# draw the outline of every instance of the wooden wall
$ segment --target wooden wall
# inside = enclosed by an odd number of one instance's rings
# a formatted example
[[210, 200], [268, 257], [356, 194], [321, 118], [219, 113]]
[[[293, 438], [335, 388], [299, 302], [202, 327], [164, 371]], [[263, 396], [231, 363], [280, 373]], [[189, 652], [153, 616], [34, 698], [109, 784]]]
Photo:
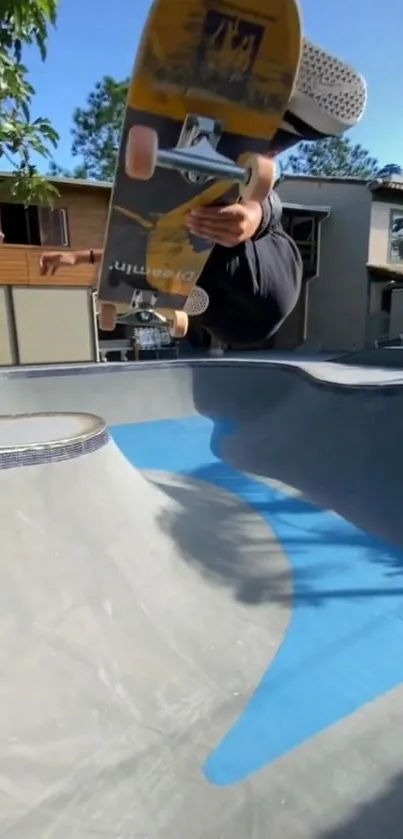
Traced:
[[[110, 192], [107, 188], [98, 187], [61, 185], [57, 185], [61, 196], [55, 201], [54, 206], [66, 209], [71, 250], [79, 250], [90, 248], [102, 248], [108, 215]], [[38, 270], [40, 255], [46, 249], [32, 246], [2, 244], [0, 248], [0, 286], [34, 285], [71, 286], [92, 286], [96, 284], [98, 268], [91, 265], [82, 265], [72, 268], [59, 269], [53, 277], [41, 277]], [[49, 248], [50, 251], [58, 248]]]

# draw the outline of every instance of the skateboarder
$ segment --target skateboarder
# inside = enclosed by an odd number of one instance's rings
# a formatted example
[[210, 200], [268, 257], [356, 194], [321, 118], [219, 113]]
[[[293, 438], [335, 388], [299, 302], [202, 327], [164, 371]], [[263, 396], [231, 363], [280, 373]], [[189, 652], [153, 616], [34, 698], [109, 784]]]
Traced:
[[[296, 305], [300, 293], [302, 278], [302, 261], [297, 247], [281, 226], [282, 209], [280, 199], [273, 191], [263, 203], [249, 202], [220, 207], [197, 208], [187, 217], [186, 224], [191, 233], [214, 242], [215, 246], [197, 284], [209, 294], [210, 304], [206, 312], [197, 319], [222, 345], [260, 343], [275, 333]], [[40, 265], [41, 274], [54, 274], [59, 267], [101, 262], [102, 250], [90, 250], [73, 252], [50, 252], [42, 254]]]

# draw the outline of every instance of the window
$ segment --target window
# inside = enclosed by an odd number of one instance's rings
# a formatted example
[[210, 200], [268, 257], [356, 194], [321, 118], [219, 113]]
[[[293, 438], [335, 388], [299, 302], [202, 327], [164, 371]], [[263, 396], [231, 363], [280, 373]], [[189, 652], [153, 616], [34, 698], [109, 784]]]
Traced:
[[292, 213], [288, 214], [284, 213], [283, 220], [283, 226], [286, 231], [294, 241], [300, 251], [304, 266], [308, 273], [316, 273], [317, 268], [318, 232], [318, 224], [316, 218], [308, 215], [303, 215], [299, 216]]
[[403, 211], [392, 210], [390, 213], [389, 234], [388, 251], [388, 263], [403, 263]]
[[48, 207], [41, 207], [33, 205], [26, 208], [22, 204], [12, 203], [0, 203], [0, 222], [5, 244], [29, 245], [55, 247], [69, 247], [69, 242], [67, 222], [67, 214], [65, 209], [52, 209]]
[[66, 210], [62, 209], [52, 209], [48, 207], [37, 207], [39, 219], [41, 245], [53, 246], [68, 247], [69, 243], [68, 239], [67, 220]]

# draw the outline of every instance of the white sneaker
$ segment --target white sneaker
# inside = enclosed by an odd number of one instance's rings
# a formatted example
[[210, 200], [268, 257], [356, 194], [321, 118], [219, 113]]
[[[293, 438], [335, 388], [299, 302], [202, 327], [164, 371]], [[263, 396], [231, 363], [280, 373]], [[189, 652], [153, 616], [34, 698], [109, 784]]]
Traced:
[[351, 67], [319, 47], [304, 39], [302, 59], [295, 92], [289, 103], [279, 134], [285, 131], [290, 134], [290, 145], [301, 140], [314, 140], [329, 136], [337, 136], [356, 125], [364, 114], [367, 101], [367, 86], [363, 77]]

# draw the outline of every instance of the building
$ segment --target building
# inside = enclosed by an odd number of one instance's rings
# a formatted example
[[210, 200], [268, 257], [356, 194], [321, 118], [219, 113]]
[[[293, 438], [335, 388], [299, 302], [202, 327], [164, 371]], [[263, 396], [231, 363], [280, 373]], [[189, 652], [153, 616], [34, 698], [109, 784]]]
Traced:
[[[278, 187], [284, 206], [284, 225], [298, 245], [304, 261], [304, 283], [299, 305], [268, 346], [287, 351], [301, 347], [310, 351], [345, 351], [373, 344], [375, 340], [394, 336], [403, 330], [403, 180], [397, 176], [370, 184], [358, 179], [320, 178], [287, 176]], [[10, 200], [0, 201], [0, 218], [5, 243], [0, 247], [0, 364], [87, 361], [96, 358], [97, 334], [92, 293], [96, 280], [96, 273], [91, 265], [58, 271], [53, 278], [41, 277], [38, 269], [40, 253], [45, 249], [78, 249], [103, 247], [112, 184], [54, 178], [60, 195], [52, 209], [33, 206], [26, 208]]]
[[[316, 224], [312, 223], [312, 267], [300, 303], [299, 325], [305, 320], [304, 332], [290, 334], [291, 323], [286, 323], [280, 332], [276, 344], [280, 346], [302, 343], [307, 350], [351, 350], [373, 345], [374, 341], [396, 337], [403, 329], [403, 179], [398, 176], [369, 183], [355, 178], [319, 178], [294, 176], [285, 178], [278, 189], [285, 206], [292, 201], [304, 208], [305, 214], [316, 212]], [[304, 238], [310, 233], [295, 222], [291, 232], [299, 245], [299, 229], [304, 231]], [[303, 258], [305, 245], [301, 242], [300, 247]]]
[[4, 176], [0, 204], [0, 224], [5, 239], [0, 248], [0, 365], [16, 364], [87, 361], [97, 359], [97, 340], [92, 291], [96, 277], [91, 265], [61, 270], [53, 277], [41, 277], [39, 273], [39, 259], [43, 250], [102, 248], [109, 207], [110, 184], [58, 179], [53, 180], [60, 194], [54, 203], [54, 209], [34, 206], [26, 207], [7, 199], [6, 185], [8, 176]]

